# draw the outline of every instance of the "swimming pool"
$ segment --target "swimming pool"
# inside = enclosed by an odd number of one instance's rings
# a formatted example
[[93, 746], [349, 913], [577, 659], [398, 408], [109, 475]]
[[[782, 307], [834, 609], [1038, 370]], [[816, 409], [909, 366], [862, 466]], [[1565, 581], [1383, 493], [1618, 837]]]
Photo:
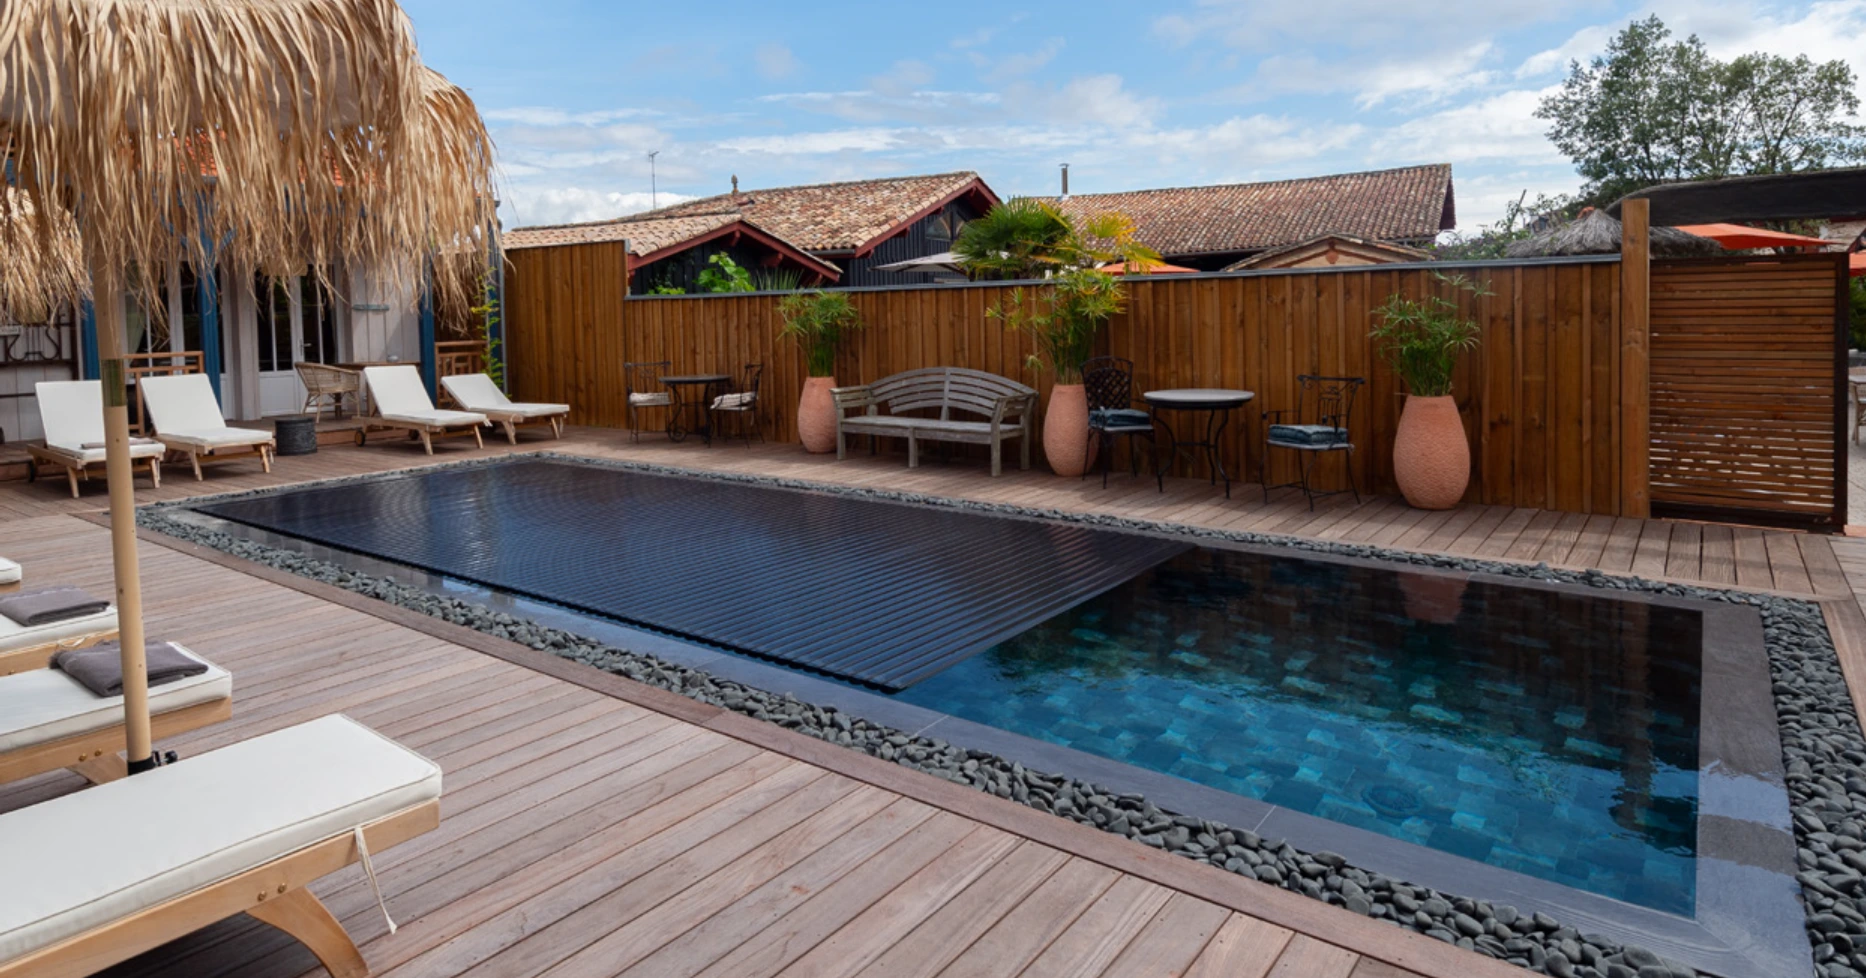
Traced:
[[[1069, 601], [1051, 591], [1048, 610], [893, 689], [803, 668], [807, 656], [692, 641], [694, 633], [540, 594], [517, 568], [565, 565], [597, 578], [623, 524], [639, 540], [681, 540], [697, 525], [715, 544], [740, 533], [775, 556], [836, 544], [837, 528], [866, 554], [923, 546], [927, 526], [949, 527], [1025, 561], [1048, 559], [1017, 541], [1057, 546], [1056, 520], [925, 505], [864, 491], [805, 491], [764, 481], [680, 475], [546, 455], [560, 466], [602, 476], [555, 487], [525, 483], [518, 463], [479, 463], [190, 504], [243, 536], [454, 596], [753, 686], [1052, 772], [1061, 772], [1310, 851], [1334, 850], [1364, 869], [1529, 911], [1544, 910], [1579, 929], [1635, 941], [1720, 975], [1778, 974], [1777, 962], [1807, 958], [1762, 622], [1751, 608], [1604, 586], [1551, 583], [1472, 569], [1417, 568], [1375, 555], [1351, 556], [1121, 527], [1097, 544], [1126, 561]], [[749, 560], [718, 580], [686, 567], [687, 607], [731, 610], [765, 566]], [[864, 635], [887, 639], [896, 621], [929, 635], [924, 608], [875, 606], [837, 637], [859, 654]], [[561, 527], [537, 518], [542, 492], [595, 499], [593, 521]], [[344, 519], [343, 532], [319, 537], [332, 513]], [[814, 527], [812, 540], [785, 539], [800, 525]], [[388, 501], [354, 513], [359, 498]]]

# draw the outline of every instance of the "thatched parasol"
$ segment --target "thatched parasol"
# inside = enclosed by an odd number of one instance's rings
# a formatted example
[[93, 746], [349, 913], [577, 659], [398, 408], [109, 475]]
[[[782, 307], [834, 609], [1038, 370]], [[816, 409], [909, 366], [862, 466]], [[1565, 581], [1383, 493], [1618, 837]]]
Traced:
[[[6, 186], [0, 193], [0, 254], [6, 257], [0, 264], [0, 315], [14, 322], [26, 323], [48, 321], [53, 311], [88, 291], [88, 278], [75, 222], [67, 211], [54, 205], [48, 221], [40, 221], [35, 202], [26, 191]], [[49, 233], [42, 229], [48, 224], [53, 228]]]
[[[310, 267], [320, 276], [340, 262], [372, 267], [412, 285], [425, 255], [483, 252], [494, 204], [488, 137], [469, 99], [420, 65], [409, 20], [394, 0], [8, 0], [0, 5], [0, 139], [23, 197], [0, 196], [0, 217], [50, 243], [64, 233], [61, 214], [74, 220], [95, 304], [103, 379], [111, 524], [123, 658], [128, 758], [132, 772], [152, 766], [139, 586], [136, 561], [120, 295], [127, 268], [161, 268], [177, 258], [205, 266], [221, 257], [241, 268], [275, 272]], [[47, 260], [6, 285], [44, 297], [76, 298]], [[464, 291], [474, 264], [441, 260], [432, 268], [438, 289]]]
[[[1520, 258], [1620, 253], [1622, 243], [1622, 226], [1620, 221], [1597, 209], [1587, 208], [1574, 220], [1512, 243], [1504, 250], [1507, 257]], [[1699, 257], [1721, 253], [1723, 249], [1717, 242], [1668, 227], [1655, 226], [1650, 229], [1651, 253], [1652, 257]]]

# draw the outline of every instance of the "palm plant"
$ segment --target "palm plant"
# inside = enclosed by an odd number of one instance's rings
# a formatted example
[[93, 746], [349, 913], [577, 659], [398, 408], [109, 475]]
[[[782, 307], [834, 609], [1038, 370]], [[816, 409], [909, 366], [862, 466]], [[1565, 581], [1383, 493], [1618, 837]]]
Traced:
[[1074, 268], [1053, 277], [1046, 294], [1015, 287], [1000, 305], [987, 311], [987, 315], [1003, 322], [1007, 329], [1032, 334], [1040, 351], [1027, 360], [1033, 370], [1054, 369], [1058, 384], [1080, 383], [1080, 365], [1093, 354], [1094, 339], [1104, 325], [1125, 308], [1125, 293], [1116, 277], [1094, 269]]
[[1091, 268], [1113, 261], [1127, 262], [1137, 272], [1161, 263], [1158, 252], [1134, 239], [1137, 228], [1132, 219], [1119, 212], [1105, 212], [1074, 221], [1051, 202], [1033, 198], [1017, 198], [994, 207], [983, 216], [966, 224], [952, 248], [960, 261], [975, 277], [1003, 280], [1045, 278], [1074, 269]]
[[[1478, 324], [1459, 315], [1458, 303], [1439, 294], [1411, 300], [1395, 292], [1377, 310], [1382, 322], [1368, 334], [1379, 343], [1381, 352], [1411, 394], [1422, 397], [1439, 397], [1451, 394], [1453, 374], [1459, 355], [1478, 346], [1480, 331]], [[1475, 297], [1491, 295], [1483, 286], [1461, 275], [1434, 274], [1439, 281]]]
[[793, 292], [778, 302], [777, 311], [782, 323], [778, 336], [797, 343], [804, 348], [809, 377], [827, 377], [833, 375], [835, 355], [847, 334], [864, 326], [859, 315], [846, 293], [817, 290], [808, 292]]

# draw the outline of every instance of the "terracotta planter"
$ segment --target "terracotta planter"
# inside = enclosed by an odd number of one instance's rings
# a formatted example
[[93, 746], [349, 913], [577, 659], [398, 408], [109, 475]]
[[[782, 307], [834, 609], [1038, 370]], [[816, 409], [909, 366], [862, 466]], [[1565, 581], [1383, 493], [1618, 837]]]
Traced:
[[837, 421], [831, 389], [837, 385], [834, 377], [808, 377], [803, 388], [796, 416], [799, 439], [806, 451], [812, 453], [825, 453], [834, 451], [836, 447]]
[[1420, 509], [1443, 510], [1457, 506], [1469, 482], [1471, 461], [1468, 441], [1454, 398], [1450, 396], [1430, 397], [1407, 396], [1394, 443], [1394, 465], [1396, 481], [1408, 504]]
[[1060, 476], [1078, 477], [1088, 470], [1094, 459], [1095, 449], [1088, 441], [1088, 410], [1085, 389], [1081, 384], [1058, 384], [1053, 387], [1045, 414], [1042, 436], [1044, 454], [1052, 470]]

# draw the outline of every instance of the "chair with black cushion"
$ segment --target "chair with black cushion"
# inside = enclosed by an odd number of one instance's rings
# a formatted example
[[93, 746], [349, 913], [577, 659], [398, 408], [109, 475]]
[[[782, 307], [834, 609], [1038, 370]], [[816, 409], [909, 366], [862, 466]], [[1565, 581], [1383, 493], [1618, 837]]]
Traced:
[[760, 442], [764, 441], [759, 421], [760, 385], [763, 367], [762, 362], [744, 365], [740, 381], [735, 386], [735, 390], [720, 394], [713, 399], [708, 407], [713, 419], [712, 430], [724, 434], [723, 420], [728, 416], [734, 419], [734, 431], [749, 447], [753, 433], [757, 434]]
[[625, 362], [624, 367], [627, 412], [632, 441], [639, 442], [639, 412], [646, 409], [660, 408], [673, 409], [672, 395], [667, 390], [652, 390], [648, 389], [659, 384], [659, 376], [672, 366], [670, 360], [651, 362]]
[[[1133, 362], [1124, 358], [1103, 356], [1089, 359], [1082, 364], [1081, 370], [1089, 414], [1088, 432], [1091, 442], [1099, 440], [1103, 460], [1102, 471], [1104, 489], [1113, 463], [1114, 448], [1118, 437], [1145, 438], [1152, 449], [1155, 445], [1154, 427], [1150, 412], [1133, 407]], [[1139, 457], [1130, 444], [1129, 456], [1131, 473], [1137, 477]], [[1163, 492], [1163, 469], [1156, 464], [1156, 478]]]
[[[1356, 395], [1366, 381], [1363, 377], [1331, 377], [1305, 374], [1298, 376], [1298, 405], [1292, 410], [1264, 411], [1265, 437], [1264, 463], [1266, 467], [1264, 491], [1266, 502], [1272, 489], [1301, 487], [1312, 511], [1316, 499], [1351, 491], [1358, 505], [1360, 499], [1352, 468], [1351, 415]], [[1312, 476], [1322, 456], [1339, 453], [1350, 489], [1319, 492], [1312, 488]], [[1297, 455], [1299, 477], [1297, 481], [1274, 485], [1267, 484], [1268, 450], [1273, 448], [1294, 451]]]

